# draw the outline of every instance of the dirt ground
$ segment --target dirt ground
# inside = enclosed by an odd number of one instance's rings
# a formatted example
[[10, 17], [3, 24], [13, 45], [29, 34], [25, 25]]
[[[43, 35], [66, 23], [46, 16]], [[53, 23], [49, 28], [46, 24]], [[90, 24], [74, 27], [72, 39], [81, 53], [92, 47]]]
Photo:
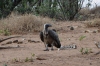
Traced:
[[[43, 51], [45, 48], [43, 42], [42, 43], [39, 37], [39, 33], [29, 33], [25, 35], [20, 35], [20, 37], [17, 37], [6, 40], [0, 43], [0, 47], [11, 47], [9, 48], [0, 49], [0, 66], [100, 66], [100, 54], [98, 53], [100, 50], [95, 44], [95, 42], [100, 42], [100, 33], [99, 33], [95, 31], [99, 29], [97, 28], [86, 28], [84, 24], [84, 22], [57, 22], [59, 23], [54, 23], [59, 27], [59, 31], [57, 32], [59, 36], [62, 46], [70, 45], [71, 44], [75, 44], [77, 47], [77, 49], [72, 49], [60, 50], [59, 52], [55, 46], [53, 51]], [[16, 41], [14, 40], [18, 40], [20, 41], [19, 43], [15, 42], [8, 43], [6, 42], [12, 41]], [[2, 39], [10, 36], [0, 36], [1, 40]], [[87, 50], [84, 50], [84, 53], [80, 52], [82, 48], [85, 49], [87, 48]], [[70, 30], [71, 25], [73, 28], [74, 26], [74, 30]], [[86, 37], [84, 38], [80, 40], [80, 39], [83, 35], [84, 36]], [[87, 51], [87, 54], [85, 54], [85, 51]], [[13, 36], [18, 36], [16, 35], [10, 35]]]

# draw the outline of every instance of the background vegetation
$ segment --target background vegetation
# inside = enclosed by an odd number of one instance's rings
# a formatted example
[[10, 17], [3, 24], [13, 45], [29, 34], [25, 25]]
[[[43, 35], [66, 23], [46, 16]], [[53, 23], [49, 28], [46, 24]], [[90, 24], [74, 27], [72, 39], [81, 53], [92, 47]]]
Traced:
[[9, 15], [9, 13], [10, 15], [12, 11], [22, 14], [29, 13], [33, 14], [32, 13], [36, 15], [47, 16], [51, 18], [54, 18], [62, 20], [73, 20], [75, 15], [76, 15], [81, 8], [84, 0], [1, 0], [0, 3], [0, 17], [5, 17]]
[[4, 36], [5, 33], [16, 34], [23, 34], [37, 32], [41, 31], [43, 28], [43, 24], [45, 23], [49, 23], [53, 25], [54, 25], [54, 22], [49, 18], [45, 17], [45, 18], [38, 16], [33, 15], [31, 14], [17, 15], [12, 13], [9, 17], [5, 19], [1, 19], [0, 22], [0, 34], [2, 35], [3, 34]]
[[[88, 0], [87, 6], [83, 8], [82, 7], [84, 0], [1, 0], [0, 3], [0, 34], [3, 34], [1, 33], [8, 35], [15, 33], [17, 34], [21, 33], [32, 32], [40, 32], [38, 31], [42, 30], [42, 26], [43, 24], [49, 22], [47, 23], [52, 23], [54, 26], [54, 24], [56, 20], [65, 20], [63, 21], [68, 20], [66, 21], [70, 20], [74, 20], [77, 21], [75, 20], [82, 21], [89, 20], [86, 24], [87, 27], [96, 27], [100, 26], [100, 6], [95, 6], [94, 8], [90, 9], [89, 6], [91, 6], [91, 1], [93, 0]], [[93, 19], [95, 20], [90, 20]], [[53, 19], [50, 19], [51, 18]]]

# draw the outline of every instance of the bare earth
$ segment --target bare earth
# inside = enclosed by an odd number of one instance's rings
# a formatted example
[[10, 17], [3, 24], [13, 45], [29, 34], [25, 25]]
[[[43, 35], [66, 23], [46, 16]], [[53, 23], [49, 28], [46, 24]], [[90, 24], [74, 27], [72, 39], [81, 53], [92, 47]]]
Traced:
[[[31, 33], [24, 35], [20, 35], [21, 37], [12, 38], [3, 42], [0, 43], [0, 47], [9, 47], [11, 48], [4, 49], [0, 49], [0, 66], [7, 66], [5, 65], [10, 66], [100, 66], [100, 56], [99, 52], [97, 55], [96, 53], [100, 51], [100, 50], [95, 44], [95, 42], [100, 42], [100, 33], [95, 33], [91, 32], [94, 31], [98, 29], [99, 28], [87, 28], [85, 27], [83, 22], [62, 22], [56, 23], [55, 24], [59, 27], [59, 31], [57, 32], [59, 36], [62, 46], [70, 45], [71, 44], [75, 44], [77, 47], [77, 49], [70, 49], [62, 50], [58, 51], [57, 48], [54, 47], [54, 51], [43, 51], [45, 48], [43, 42], [42, 43], [39, 37], [39, 33], [35, 34], [37, 33], [29, 34]], [[80, 52], [81, 48], [86, 48], [91, 49], [92, 53], [84, 54], [83, 54]], [[13, 40], [18, 40], [20, 41], [19, 45], [18, 43], [15, 43], [5, 44], [10, 41], [15, 41]], [[87, 36], [80, 41], [79, 38], [82, 36]], [[74, 28], [74, 30], [70, 30], [70, 26], [73, 26]], [[10, 36], [0, 36], [0, 38], [5, 38]], [[14, 36], [18, 36], [16, 35], [11, 35]], [[89, 33], [88, 31], [89, 29]], [[22, 42], [24, 43], [21, 43]], [[18, 46], [20, 47], [17, 47]]]

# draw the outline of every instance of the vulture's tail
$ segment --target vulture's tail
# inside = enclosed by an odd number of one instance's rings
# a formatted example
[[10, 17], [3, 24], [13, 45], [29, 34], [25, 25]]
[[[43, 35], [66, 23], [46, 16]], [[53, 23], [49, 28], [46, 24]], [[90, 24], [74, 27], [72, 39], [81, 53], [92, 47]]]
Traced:
[[62, 47], [61, 46], [61, 44], [59, 40], [56, 40], [56, 42], [54, 42], [54, 46], [58, 48]]

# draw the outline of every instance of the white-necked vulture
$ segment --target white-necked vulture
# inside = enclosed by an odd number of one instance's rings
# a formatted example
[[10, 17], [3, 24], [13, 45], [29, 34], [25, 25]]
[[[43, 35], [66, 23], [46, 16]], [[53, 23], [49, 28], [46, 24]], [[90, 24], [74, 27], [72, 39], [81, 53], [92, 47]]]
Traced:
[[44, 28], [42, 32], [40, 32], [40, 38], [43, 43], [44, 41], [44, 44], [46, 48], [44, 51], [49, 51], [48, 47], [51, 47], [51, 50], [53, 50], [53, 46], [55, 46], [55, 47], [59, 49], [57, 50], [60, 50], [61, 44], [58, 36], [55, 29], [48, 29], [48, 27], [52, 27], [52, 25], [50, 24], [44, 24]]

